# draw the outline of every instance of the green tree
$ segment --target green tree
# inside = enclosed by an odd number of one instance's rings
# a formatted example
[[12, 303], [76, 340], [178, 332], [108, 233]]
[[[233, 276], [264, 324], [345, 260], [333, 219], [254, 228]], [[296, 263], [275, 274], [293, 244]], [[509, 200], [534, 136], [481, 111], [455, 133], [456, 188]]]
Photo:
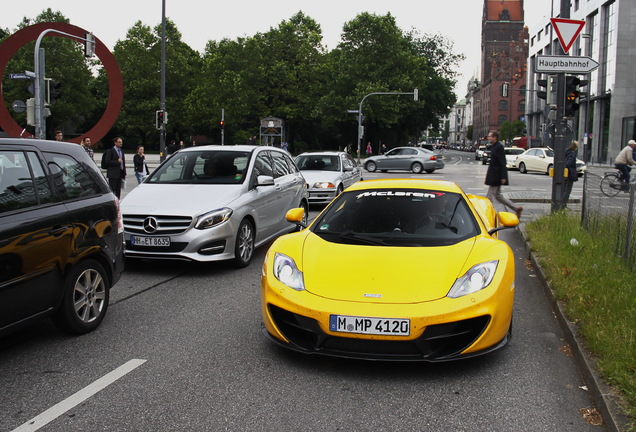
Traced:
[[[142, 145], [149, 149], [159, 150], [158, 132], [155, 127], [155, 113], [160, 107], [161, 63], [161, 24], [153, 29], [138, 20], [128, 31], [125, 39], [117, 42], [114, 49], [114, 54], [120, 66], [124, 83], [124, 100], [119, 118], [112, 133], [125, 136], [124, 146], [130, 148]], [[169, 139], [188, 139], [192, 131], [188, 117], [187, 96], [194, 91], [200, 73], [202, 62], [200, 55], [181, 40], [181, 34], [172, 21], [166, 20], [166, 110], [169, 114], [167, 130]], [[107, 84], [106, 79], [102, 76], [101, 84]]]
[[159, 107], [160, 75], [160, 61], [159, 38], [153, 33], [151, 28], [138, 20], [128, 31], [124, 40], [119, 40], [115, 45], [113, 53], [120, 67], [124, 84], [124, 98], [120, 115], [114, 127], [113, 133], [124, 136], [124, 147], [132, 148], [136, 145], [141, 144], [150, 148], [147, 144], [152, 141], [158, 141], [154, 123], [154, 113]]
[[329, 87], [320, 101], [320, 107], [327, 124], [341, 129], [346, 141], [357, 142], [357, 132], [353, 116], [346, 114], [346, 110], [357, 108], [366, 94], [377, 92], [411, 92], [415, 87], [419, 89], [420, 101], [414, 102], [412, 98], [404, 95], [388, 95], [372, 96], [365, 100], [362, 109], [364, 113], [367, 139], [377, 142], [381, 141], [393, 145], [403, 145], [419, 135], [419, 131], [424, 130], [441, 116], [449, 112], [449, 107], [456, 101], [452, 89], [455, 83], [451, 67], [443, 67], [446, 61], [452, 66], [460, 56], [448, 55], [444, 49], [439, 48], [441, 38], [421, 37], [413, 32], [405, 33], [399, 29], [392, 14], [381, 16], [363, 13], [344, 25], [342, 42], [329, 55], [332, 74]]
[[526, 123], [521, 121], [517, 120], [512, 122], [507, 121], [502, 123], [499, 131], [501, 139], [505, 139], [509, 143], [511, 143], [513, 138], [517, 136], [526, 136], [521, 132], [526, 129]]
[[218, 137], [217, 126], [221, 110], [225, 109], [227, 139], [242, 142], [258, 132], [260, 118], [271, 116], [282, 118], [285, 122], [287, 135], [293, 147], [294, 141], [303, 141], [311, 139], [316, 123], [313, 101], [318, 98], [321, 91], [324, 62], [324, 50], [321, 44], [322, 37], [320, 27], [315, 21], [300, 12], [287, 21], [282, 21], [276, 29], [248, 38], [240, 38], [235, 41], [225, 39], [219, 42], [210, 41], [206, 47], [202, 77], [196, 89], [189, 99], [190, 119], [197, 124], [204, 125]]

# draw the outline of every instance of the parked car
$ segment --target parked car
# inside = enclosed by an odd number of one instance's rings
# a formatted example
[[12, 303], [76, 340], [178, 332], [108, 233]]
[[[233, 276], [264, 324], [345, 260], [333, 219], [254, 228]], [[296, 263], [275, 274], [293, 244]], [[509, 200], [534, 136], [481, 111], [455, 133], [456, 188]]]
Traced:
[[504, 150], [506, 157], [506, 168], [511, 170], [518, 169], [516, 162], [518, 156], [524, 152], [524, 149], [517, 147], [505, 147]]
[[82, 334], [96, 329], [104, 319], [108, 308], [110, 290], [119, 280], [124, 268], [123, 247], [123, 227], [118, 199], [113, 194], [100, 171], [81, 146], [75, 144], [42, 140], [3, 138], [0, 142], [0, 262], [0, 335], [4, 335], [44, 318], [52, 317], [54, 323], [71, 333]]
[[[542, 148], [532, 148], [527, 150], [518, 156], [516, 162], [520, 172], [524, 174], [531, 171], [538, 172], [543, 172], [550, 176], [550, 169], [553, 168], [554, 162], [554, 153], [552, 149], [548, 147], [544, 147]], [[577, 173], [580, 177], [586, 171], [586, 164], [582, 160], [578, 159], [576, 161]]]
[[147, 179], [126, 195], [122, 202], [126, 258], [187, 260], [200, 262], [230, 260], [239, 268], [249, 265], [256, 247], [294, 229], [294, 225], [285, 220], [285, 211], [297, 207], [308, 208], [307, 190], [305, 180], [287, 151], [268, 146], [196, 146], [179, 150], [157, 168]]
[[382, 155], [368, 157], [364, 164], [364, 168], [371, 173], [377, 170], [384, 172], [391, 170], [409, 170], [417, 174], [423, 172], [432, 173], [436, 170], [444, 168], [444, 162], [442, 156], [429, 150], [418, 147], [397, 147]]
[[482, 165], [486, 165], [490, 163], [491, 149], [489, 145], [482, 153], [481, 159]]
[[[440, 361], [471, 357], [491, 352], [505, 346], [511, 336], [515, 283], [515, 260], [510, 246], [497, 238], [497, 231], [518, 225], [518, 217], [514, 213], [496, 212], [488, 198], [464, 193], [459, 186], [451, 182], [419, 179], [388, 179], [357, 183], [335, 198], [306, 230], [277, 238], [266, 255], [261, 276], [261, 309], [264, 334], [272, 341], [286, 348], [303, 353], [369, 359]], [[294, 209], [287, 213], [288, 220], [302, 222], [304, 209]]]
[[338, 195], [346, 188], [358, 181], [362, 180], [362, 172], [355, 160], [345, 152], [311, 152], [300, 154], [295, 160], [296, 164], [306, 181], [308, 188], [310, 204], [327, 204]]

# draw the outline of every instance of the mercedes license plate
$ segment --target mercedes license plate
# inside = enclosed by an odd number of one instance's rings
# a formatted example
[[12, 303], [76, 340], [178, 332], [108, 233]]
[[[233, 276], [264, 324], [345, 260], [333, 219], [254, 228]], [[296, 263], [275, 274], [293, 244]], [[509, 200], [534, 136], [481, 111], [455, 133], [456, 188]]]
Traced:
[[386, 335], [408, 336], [410, 333], [410, 319], [383, 318], [335, 315], [330, 315], [330, 330], [334, 332], [356, 333], [361, 334]]
[[155, 237], [135, 236], [131, 236], [130, 241], [131, 245], [138, 246], [163, 247], [170, 246], [170, 237]]

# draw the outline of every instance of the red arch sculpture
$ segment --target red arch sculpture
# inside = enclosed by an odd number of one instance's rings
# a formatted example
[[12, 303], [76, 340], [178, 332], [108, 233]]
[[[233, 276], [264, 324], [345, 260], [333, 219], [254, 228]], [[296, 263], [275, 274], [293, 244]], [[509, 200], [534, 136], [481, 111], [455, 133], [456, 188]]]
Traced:
[[[102, 139], [112, 127], [118, 117], [123, 101], [123, 81], [120, 69], [113, 55], [99, 39], [95, 37], [95, 53], [101, 61], [108, 77], [109, 91], [107, 106], [102, 116], [95, 126], [81, 136], [69, 141], [79, 143], [85, 136], [89, 136], [96, 142]], [[35, 41], [44, 30], [53, 29], [83, 38], [87, 31], [79, 27], [63, 22], [48, 22], [33, 25], [18, 31], [5, 40], [0, 46], [0, 77], [4, 76], [6, 67], [11, 58], [22, 46], [31, 41]], [[12, 117], [4, 102], [0, 104], [0, 127], [11, 136], [19, 136], [23, 129]], [[54, 33], [49, 33], [44, 37], [57, 36], [66, 37], [72, 39], [71, 37]], [[4, 101], [2, 91], [2, 87], [0, 84], [0, 101]]]

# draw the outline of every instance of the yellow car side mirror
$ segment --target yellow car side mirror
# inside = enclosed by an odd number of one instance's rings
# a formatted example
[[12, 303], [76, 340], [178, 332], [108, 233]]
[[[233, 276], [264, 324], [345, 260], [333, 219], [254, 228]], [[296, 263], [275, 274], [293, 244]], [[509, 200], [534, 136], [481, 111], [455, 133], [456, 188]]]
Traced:
[[297, 223], [303, 222], [302, 221], [304, 217], [305, 211], [305, 209], [301, 207], [299, 208], [294, 208], [289, 210], [286, 214], [286, 220], [290, 222]]
[[519, 219], [516, 214], [509, 212], [499, 212], [498, 215], [500, 225], [505, 226], [503, 227], [509, 228], [516, 227], [519, 223]]
[[516, 214], [508, 212], [498, 212], [497, 215], [499, 222], [499, 226], [488, 231], [490, 235], [492, 235], [497, 232], [504, 229], [512, 228], [516, 227], [519, 223], [519, 219]]

